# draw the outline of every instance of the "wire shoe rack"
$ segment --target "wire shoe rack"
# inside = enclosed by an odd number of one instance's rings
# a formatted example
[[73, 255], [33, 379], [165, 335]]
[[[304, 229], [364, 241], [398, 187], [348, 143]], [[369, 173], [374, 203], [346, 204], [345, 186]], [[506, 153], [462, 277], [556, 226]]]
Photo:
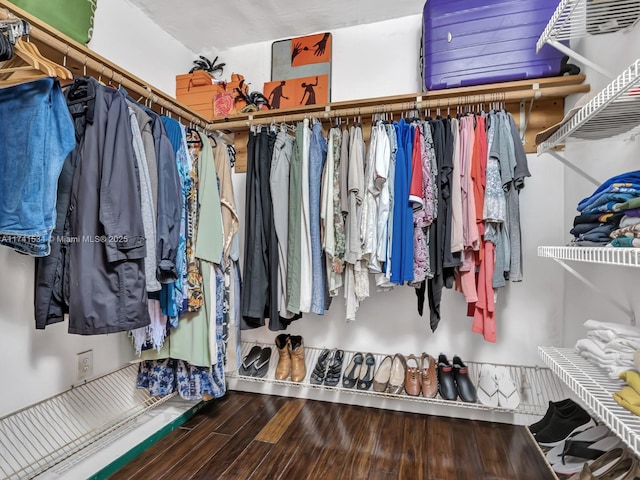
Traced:
[[[275, 380], [275, 372], [279, 355], [274, 345], [268, 345], [255, 342], [242, 342], [242, 359], [247, 355], [253, 346], [272, 347], [268, 373], [262, 378], [240, 375], [236, 372], [228, 375], [228, 377], [244, 381], [266, 383], [295, 388], [332, 391], [340, 395], [344, 394], [358, 396], [384, 398], [421, 403], [427, 405], [439, 405], [460, 408], [502, 412], [536, 416], [544, 414], [547, 409], [549, 400], [555, 401], [566, 397], [563, 387], [558, 380], [548, 368], [536, 366], [525, 366], [505, 365], [521, 396], [521, 402], [515, 409], [487, 406], [481, 403], [474, 403], [446, 400], [439, 397], [433, 398], [425, 398], [421, 396], [411, 396], [403, 394], [380, 393], [372, 390], [359, 390], [355, 388], [344, 388], [340, 382], [337, 386], [318, 385], [310, 383], [310, 377], [314, 367], [323, 349], [305, 346], [306, 377], [298, 383], [287, 380]], [[477, 385], [482, 363], [470, 362], [465, 362], [469, 370], [469, 375], [473, 383]], [[344, 350], [343, 371], [357, 352]], [[376, 362], [376, 368], [388, 354], [361, 352], [372, 353]]]
[[73, 455], [88, 447], [107, 435], [125, 427], [140, 415], [172, 398], [175, 394], [159, 397], [150, 397], [146, 390], [135, 389], [138, 365], [130, 365], [118, 370], [4, 417], [0, 418], [0, 480], [12, 480], [33, 478]]

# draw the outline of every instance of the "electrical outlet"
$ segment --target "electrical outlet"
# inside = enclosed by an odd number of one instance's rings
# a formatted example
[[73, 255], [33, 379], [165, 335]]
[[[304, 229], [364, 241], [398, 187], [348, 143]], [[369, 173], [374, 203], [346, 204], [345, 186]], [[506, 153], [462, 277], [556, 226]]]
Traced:
[[93, 376], [93, 350], [89, 350], [77, 354], [77, 381], [84, 380]]

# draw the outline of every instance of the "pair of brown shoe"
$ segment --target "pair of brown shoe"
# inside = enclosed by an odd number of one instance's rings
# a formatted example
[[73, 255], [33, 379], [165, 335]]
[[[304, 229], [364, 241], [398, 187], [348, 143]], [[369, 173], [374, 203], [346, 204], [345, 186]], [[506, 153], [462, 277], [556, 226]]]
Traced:
[[419, 360], [413, 353], [407, 357], [406, 364], [406, 371], [404, 388], [407, 395], [414, 396], [419, 396], [421, 393], [424, 398], [433, 398], [437, 395], [438, 388], [435, 358], [423, 352]]
[[290, 377], [292, 382], [300, 382], [305, 378], [306, 372], [305, 358], [303, 340], [302, 336], [297, 336], [285, 334], [276, 336], [275, 343], [279, 353], [279, 358], [275, 374], [275, 380], [286, 380]]

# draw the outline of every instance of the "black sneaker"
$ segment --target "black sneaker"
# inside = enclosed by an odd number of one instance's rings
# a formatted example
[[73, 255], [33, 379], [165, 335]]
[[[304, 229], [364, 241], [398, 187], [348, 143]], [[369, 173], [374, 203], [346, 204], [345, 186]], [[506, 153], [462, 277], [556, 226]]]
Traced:
[[557, 402], [553, 402], [549, 401], [549, 406], [543, 418], [528, 427], [530, 431], [534, 436], [541, 431], [548, 425], [551, 420], [554, 411], [559, 410], [566, 410], [570, 408], [574, 405], [576, 405], [574, 401], [570, 399], [566, 399]]
[[539, 445], [546, 447], [553, 447], [561, 443], [568, 438], [571, 434], [582, 431], [596, 424], [586, 411], [576, 404], [563, 410], [555, 409], [547, 426], [536, 434], [535, 438]]

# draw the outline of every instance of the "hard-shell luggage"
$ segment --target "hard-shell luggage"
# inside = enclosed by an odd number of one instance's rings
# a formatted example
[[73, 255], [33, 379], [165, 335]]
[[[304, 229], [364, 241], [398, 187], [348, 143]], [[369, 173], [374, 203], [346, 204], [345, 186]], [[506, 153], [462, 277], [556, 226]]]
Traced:
[[545, 46], [536, 54], [536, 43], [558, 5], [558, 0], [426, 0], [423, 11], [423, 74], [424, 86], [428, 90], [561, 75], [566, 71], [577, 73], [577, 67], [567, 67], [565, 55], [549, 45]]

